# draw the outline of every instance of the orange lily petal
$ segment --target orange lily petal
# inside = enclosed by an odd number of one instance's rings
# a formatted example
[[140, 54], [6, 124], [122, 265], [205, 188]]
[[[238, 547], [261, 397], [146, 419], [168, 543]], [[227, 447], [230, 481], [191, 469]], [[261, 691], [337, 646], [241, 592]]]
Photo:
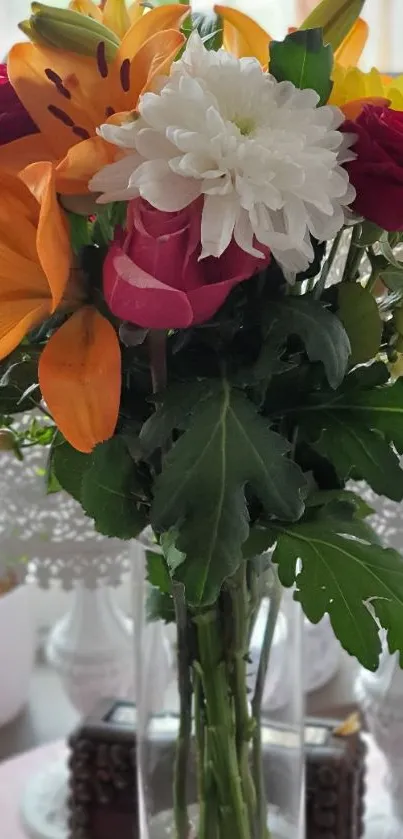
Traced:
[[91, 0], [71, 0], [69, 5], [69, 9], [78, 12], [94, 19], [101, 23], [102, 23], [102, 13], [99, 7]]
[[224, 47], [230, 52], [238, 58], [245, 57], [256, 57], [262, 66], [266, 66], [269, 58], [269, 44], [272, 39], [262, 27], [245, 14], [235, 9], [229, 7], [218, 5], [214, 5], [215, 12], [220, 15], [224, 22]]
[[52, 312], [60, 304], [71, 273], [72, 257], [67, 220], [57, 198], [55, 183], [55, 171], [53, 165], [49, 163], [39, 163], [31, 165], [29, 175], [32, 190], [40, 197], [40, 211], [36, 242], [39, 262], [47, 279], [52, 299]]
[[125, 0], [106, 0], [103, 11], [103, 24], [115, 33], [119, 38], [123, 38], [130, 27], [131, 23], [129, 15], [126, 6]]
[[121, 364], [119, 342], [112, 325], [93, 307], [87, 305], [75, 313], [50, 339], [41, 356], [39, 366], [39, 381], [42, 394], [61, 432], [73, 447], [84, 453], [90, 453], [95, 445], [111, 437], [114, 432], [119, 412], [121, 381]]
[[21, 342], [28, 332], [46, 318], [49, 313], [49, 308], [46, 301], [34, 298], [32, 299], [17, 299], [4, 302], [0, 296], [1, 305], [0, 308], [0, 359], [7, 357]]
[[128, 92], [120, 91], [119, 98], [115, 97], [114, 103], [119, 111], [127, 111], [130, 107], [133, 111], [136, 106], [140, 95], [145, 89], [149, 89], [155, 76], [159, 76], [168, 72], [172, 63], [185, 41], [184, 35], [177, 30], [172, 29], [158, 32], [147, 40], [136, 53], [130, 65], [130, 86]]
[[85, 194], [89, 192], [88, 186], [89, 180], [102, 168], [120, 157], [118, 148], [105, 141], [100, 136], [95, 136], [76, 145], [72, 146], [65, 157], [56, 168], [56, 179], [57, 191], [64, 195], [72, 195]]
[[335, 53], [335, 62], [341, 66], [347, 68], [356, 66], [361, 56], [369, 36], [369, 26], [365, 20], [358, 18], [352, 28]]
[[54, 155], [42, 134], [36, 134], [21, 138], [10, 143], [0, 146], [0, 167], [16, 173], [37, 160], [52, 160]]
[[178, 30], [181, 24], [189, 12], [189, 6], [183, 5], [179, 3], [174, 3], [157, 7], [142, 15], [131, 27], [123, 39], [118, 51], [115, 61], [119, 68], [122, 62], [127, 58], [132, 59], [138, 51], [150, 37], [165, 30], [174, 29]]
[[37, 262], [36, 239], [36, 232], [39, 216], [39, 206], [27, 187], [17, 176], [5, 171], [0, 171], [0, 245], [5, 246], [15, 253], [33, 262]]
[[[104, 120], [106, 103], [102, 95], [107, 93], [98, 72], [96, 61], [92, 58], [58, 50], [53, 50], [29, 43], [19, 43], [12, 48], [9, 55], [8, 70], [11, 81], [20, 99], [43, 134], [53, 158], [57, 159], [65, 155], [70, 146], [95, 133], [96, 127]], [[60, 80], [57, 85], [53, 79], [52, 73]]]
[[368, 97], [366, 98], [358, 99], [346, 103], [339, 108], [345, 114], [346, 119], [353, 120], [357, 119], [364, 107], [368, 105], [387, 107], [391, 104], [389, 99], [378, 97]]
[[39, 203], [39, 217], [36, 236], [36, 243], [37, 257], [48, 282], [51, 297], [53, 302], [52, 311], [60, 304], [71, 272], [72, 258], [67, 220], [57, 198], [56, 187], [56, 179], [54, 166], [48, 162], [38, 162], [28, 167], [21, 173], [21, 177]]

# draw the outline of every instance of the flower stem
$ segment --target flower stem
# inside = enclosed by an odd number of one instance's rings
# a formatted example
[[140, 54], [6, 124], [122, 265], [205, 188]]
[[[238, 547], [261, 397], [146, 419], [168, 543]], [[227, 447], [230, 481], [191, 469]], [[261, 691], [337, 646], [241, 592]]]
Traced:
[[187, 806], [187, 784], [188, 780], [192, 719], [191, 713], [192, 695], [192, 687], [190, 675], [189, 656], [187, 644], [188, 628], [188, 619], [184, 589], [182, 584], [174, 582], [172, 586], [176, 617], [177, 635], [177, 665], [180, 708], [179, 713], [179, 730], [176, 745], [176, 751], [174, 771], [174, 808], [176, 839], [188, 839], [190, 827]]
[[151, 330], [148, 335], [147, 339], [148, 345], [153, 393], [155, 394], [159, 393], [165, 389], [167, 381], [166, 348], [166, 332], [163, 330]]
[[246, 563], [242, 563], [235, 575], [227, 581], [226, 590], [228, 597], [229, 628], [228, 636], [230, 643], [226, 655], [230, 672], [230, 680], [234, 704], [237, 754], [244, 799], [248, 809], [250, 824], [254, 822], [256, 807], [256, 795], [250, 767], [249, 752], [253, 731], [249, 710], [246, 681], [246, 663], [248, 651], [249, 621], [249, 597], [246, 578]]
[[273, 569], [274, 580], [270, 595], [270, 603], [258, 668], [254, 695], [252, 699], [252, 715], [254, 723], [252, 757], [253, 776], [256, 792], [257, 805], [256, 826], [255, 835], [256, 839], [269, 839], [270, 834], [267, 825], [267, 804], [265, 792], [261, 730], [261, 714], [263, 694], [273, 639], [281, 602], [281, 586], [278, 579], [277, 572]]
[[[196, 624], [200, 663], [200, 669], [205, 701], [206, 724], [205, 735], [209, 758], [208, 764], [214, 778], [216, 796], [208, 795], [205, 802], [206, 810], [211, 812], [211, 818], [205, 813], [206, 823], [212, 823], [218, 819], [220, 827], [220, 839], [250, 839], [250, 829], [247, 809], [245, 805], [238, 761], [233, 711], [224, 655], [223, 634], [218, 612], [215, 608], [193, 618]], [[246, 692], [246, 682], [242, 688]]]
[[319, 300], [325, 288], [328, 277], [337, 253], [344, 230], [343, 227], [338, 233], [333, 241], [328, 257], [325, 261], [318, 281], [314, 289], [314, 298]]

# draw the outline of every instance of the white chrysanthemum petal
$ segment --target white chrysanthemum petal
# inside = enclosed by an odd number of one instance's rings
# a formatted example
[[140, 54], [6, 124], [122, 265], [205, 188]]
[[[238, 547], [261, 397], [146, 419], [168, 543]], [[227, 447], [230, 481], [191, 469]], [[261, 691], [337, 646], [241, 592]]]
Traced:
[[147, 159], [158, 159], [160, 158], [169, 160], [176, 152], [176, 147], [167, 138], [150, 128], [142, 128], [137, 132], [136, 143], [136, 148], [140, 155]]
[[218, 257], [226, 250], [232, 238], [236, 222], [239, 209], [238, 202], [234, 193], [228, 196], [210, 195], [206, 196], [203, 208], [201, 229], [202, 251], [200, 259], [210, 256]]
[[[89, 183], [89, 187], [92, 191], [109, 194], [110, 192], [123, 191], [127, 189], [129, 181], [134, 169], [142, 162], [142, 158], [135, 152], [115, 162], [107, 165], [94, 176]], [[99, 203], [103, 203], [101, 198]]]
[[161, 211], [168, 212], [175, 212], [183, 209], [198, 197], [200, 193], [199, 183], [192, 178], [184, 178], [172, 172], [167, 161], [144, 161], [132, 175], [129, 181], [130, 188], [137, 187], [140, 195], [153, 206]]
[[112, 144], [125, 149], [136, 149], [136, 139], [135, 120], [121, 125], [105, 124], [98, 128], [97, 132], [103, 139]]
[[[145, 162], [137, 161], [127, 178], [128, 196], [135, 189], [157, 209], [170, 211], [182, 209], [199, 196], [205, 196], [201, 229], [202, 255], [220, 256], [233, 238], [247, 253], [258, 254], [259, 243], [271, 249], [289, 277], [307, 267], [314, 257], [311, 236], [324, 240], [332, 238], [344, 224], [345, 208], [355, 197], [342, 164], [354, 156], [350, 148], [355, 138], [339, 131], [344, 118], [340, 110], [328, 105], [318, 108], [319, 98], [314, 90], [299, 90], [290, 82], [278, 82], [261, 68], [256, 59], [247, 58], [239, 60], [223, 51], [207, 51], [195, 31], [190, 37], [182, 58], [173, 64], [171, 74], [158, 92], [144, 94], [139, 103], [139, 118], [128, 126], [102, 126], [101, 133], [110, 142], [136, 149]], [[105, 200], [109, 200], [117, 186], [108, 175]]]
[[234, 229], [234, 238], [239, 247], [253, 256], [264, 258], [264, 252], [254, 247], [253, 240], [253, 231], [250, 224], [249, 215], [245, 210], [241, 209], [239, 212]]

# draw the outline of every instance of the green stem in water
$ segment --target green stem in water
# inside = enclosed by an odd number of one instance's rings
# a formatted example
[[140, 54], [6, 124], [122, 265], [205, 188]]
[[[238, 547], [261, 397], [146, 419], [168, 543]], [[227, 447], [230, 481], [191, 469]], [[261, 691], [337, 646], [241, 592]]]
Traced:
[[253, 729], [252, 721], [250, 717], [247, 690], [247, 683], [246, 662], [248, 653], [249, 627], [249, 597], [246, 578], [246, 563], [242, 563], [235, 575], [227, 581], [225, 602], [229, 605], [224, 611], [224, 621], [226, 612], [228, 617], [228, 637], [229, 645], [226, 654], [229, 670], [229, 675], [234, 705], [237, 754], [244, 799], [247, 805], [250, 824], [253, 824], [256, 808], [256, 795], [250, 767], [249, 755]]
[[187, 805], [187, 786], [189, 771], [189, 765], [192, 719], [191, 711], [192, 699], [192, 687], [190, 675], [190, 665], [187, 645], [188, 627], [188, 619], [184, 589], [183, 585], [174, 582], [172, 587], [176, 618], [177, 634], [177, 664], [180, 707], [179, 714], [179, 730], [176, 745], [176, 751], [174, 771], [174, 811], [176, 835], [176, 839], [188, 839], [190, 828]]
[[267, 825], [267, 804], [265, 790], [263, 763], [263, 754], [261, 732], [261, 714], [263, 694], [273, 639], [281, 602], [281, 586], [278, 579], [277, 572], [273, 568], [273, 584], [270, 595], [270, 604], [257, 673], [255, 691], [252, 701], [252, 715], [254, 723], [252, 757], [253, 776], [256, 791], [257, 805], [256, 826], [255, 835], [256, 839], [269, 839], [270, 834]]
[[223, 632], [218, 613], [215, 608], [193, 618], [196, 623], [201, 673], [205, 703], [206, 724], [205, 735], [208, 744], [209, 766], [214, 776], [216, 796], [207, 796], [206, 809], [211, 812], [211, 819], [206, 815], [207, 821], [211, 823], [218, 817], [221, 828], [220, 839], [251, 839], [247, 809], [245, 805], [238, 762], [233, 712], [223, 648]]

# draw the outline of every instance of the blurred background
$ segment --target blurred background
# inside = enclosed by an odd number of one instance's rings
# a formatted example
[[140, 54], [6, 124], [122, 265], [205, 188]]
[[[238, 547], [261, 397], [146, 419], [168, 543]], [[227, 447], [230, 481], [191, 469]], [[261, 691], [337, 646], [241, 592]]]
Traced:
[[[371, 36], [362, 61], [362, 69], [369, 70], [373, 65], [385, 72], [403, 72], [403, 53], [401, 45], [401, 35], [403, 28], [403, 0], [366, 0], [364, 15], [371, 27]], [[283, 36], [288, 26], [299, 23], [316, 4], [316, 0], [253, 0], [234, 0], [227, 4], [238, 8], [254, 17], [275, 37]], [[0, 0], [0, 55], [4, 56], [14, 41], [19, 38], [17, 26], [19, 21], [28, 15], [30, 4], [28, 0]], [[193, 4], [194, 8], [205, 8], [213, 5], [207, 0], [194, 0]], [[53, 5], [67, 6], [68, 0], [53, 0]]]

